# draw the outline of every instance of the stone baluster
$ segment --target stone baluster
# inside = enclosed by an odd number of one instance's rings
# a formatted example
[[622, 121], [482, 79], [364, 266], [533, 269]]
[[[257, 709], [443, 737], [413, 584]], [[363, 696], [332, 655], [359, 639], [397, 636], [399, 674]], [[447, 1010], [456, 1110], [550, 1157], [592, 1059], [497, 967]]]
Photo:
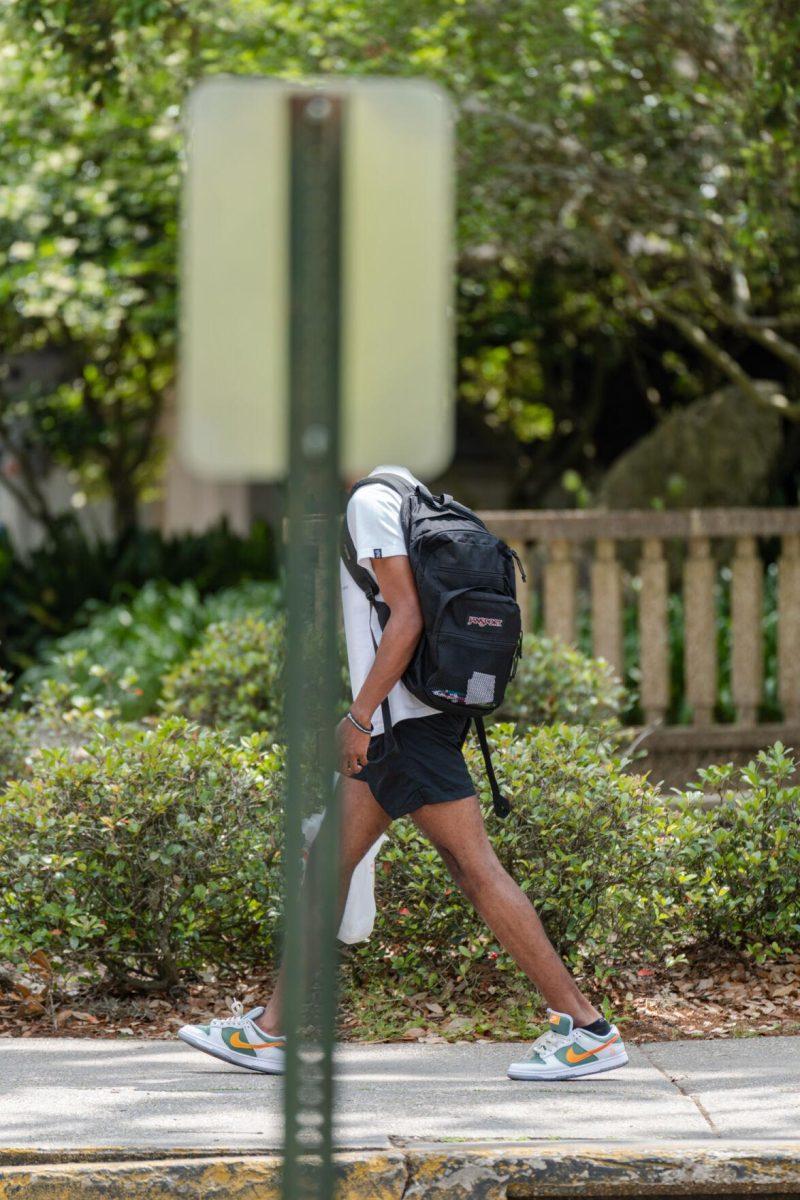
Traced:
[[778, 643], [779, 695], [785, 721], [800, 722], [800, 534], [791, 534], [783, 536], [778, 579]]
[[640, 697], [646, 723], [661, 722], [665, 718], [669, 703], [669, 672], [667, 618], [667, 597], [668, 589], [667, 564], [664, 557], [661, 539], [651, 537], [643, 540], [640, 568], [641, 586], [639, 605], [640, 667]]
[[576, 592], [576, 567], [573, 559], [571, 543], [565, 539], [555, 539], [548, 544], [548, 555], [544, 570], [544, 620], [547, 634], [569, 643], [573, 643], [575, 639]]
[[731, 607], [732, 611], [732, 691], [738, 723], [750, 725], [756, 724], [762, 692], [763, 664], [762, 633], [763, 605], [763, 572], [755, 537], [745, 536], [736, 539], [732, 571]]
[[516, 566], [516, 580], [517, 598], [521, 613], [522, 632], [529, 633], [532, 623], [533, 571], [532, 557], [529, 552], [527, 543], [521, 540], [510, 540], [507, 545], [516, 552], [521, 562], [527, 578], [525, 582]]
[[684, 669], [686, 698], [693, 710], [693, 719], [696, 726], [710, 726], [713, 722], [717, 688], [717, 641], [715, 611], [715, 594], [716, 566], [711, 554], [710, 541], [708, 537], [690, 537], [688, 547], [689, 551], [684, 567], [683, 591], [684, 601]]
[[598, 538], [595, 547], [595, 554], [591, 567], [592, 631], [594, 654], [606, 660], [621, 676], [624, 666], [623, 639], [623, 601], [622, 570], [616, 556], [615, 541], [610, 538]]

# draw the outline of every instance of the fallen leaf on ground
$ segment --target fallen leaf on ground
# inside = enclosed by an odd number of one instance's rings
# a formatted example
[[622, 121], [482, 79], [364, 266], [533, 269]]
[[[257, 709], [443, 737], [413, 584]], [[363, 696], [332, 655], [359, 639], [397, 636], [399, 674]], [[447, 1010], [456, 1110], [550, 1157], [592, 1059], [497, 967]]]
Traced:
[[53, 969], [49, 959], [43, 950], [37, 948], [30, 956], [30, 961], [38, 973], [42, 974], [48, 977], [53, 974]]

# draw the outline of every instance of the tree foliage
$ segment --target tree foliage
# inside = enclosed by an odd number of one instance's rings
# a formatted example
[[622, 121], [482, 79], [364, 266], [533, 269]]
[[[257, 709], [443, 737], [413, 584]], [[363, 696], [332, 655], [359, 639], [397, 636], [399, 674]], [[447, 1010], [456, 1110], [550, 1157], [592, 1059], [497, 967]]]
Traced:
[[[112, 495], [118, 532], [134, 523], [136, 499], [154, 483], [160, 414], [174, 375], [178, 201], [181, 172], [181, 105], [192, 82], [208, 73], [429, 75], [450, 90], [459, 114], [459, 321], [461, 400], [514, 446], [522, 480], [535, 475], [541, 488], [570, 468], [582, 469], [612, 422], [613, 387], [622, 370], [647, 425], [661, 407], [733, 381], [751, 400], [795, 419], [800, 413], [798, 326], [798, 13], [788, 0], [576, 0], [572, 3], [479, 0], [262, 2], [251, 0], [10, 1], [3, 9], [0, 99], [4, 129], [0, 198], [2, 331], [6, 352], [0, 440], [17, 473], [3, 479], [42, 521], [50, 518], [36, 465], [56, 461], [71, 470], [77, 498]], [[14, 386], [16, 357], [46, 348], [58, 350], [63, 365], [55, 385]], [[767, 391], [754, 385], [757, 374], [776, 381]]]

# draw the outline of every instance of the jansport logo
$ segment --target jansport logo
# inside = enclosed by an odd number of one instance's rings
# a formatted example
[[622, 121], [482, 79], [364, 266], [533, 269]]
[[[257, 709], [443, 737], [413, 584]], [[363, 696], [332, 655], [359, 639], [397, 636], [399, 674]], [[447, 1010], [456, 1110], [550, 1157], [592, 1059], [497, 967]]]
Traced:
[[503, 626], [503, 618], [493, 618], [484, 616], [468, 615], [467, 626], [473, 625], [481, 627], [495, 627], [499, 628]]

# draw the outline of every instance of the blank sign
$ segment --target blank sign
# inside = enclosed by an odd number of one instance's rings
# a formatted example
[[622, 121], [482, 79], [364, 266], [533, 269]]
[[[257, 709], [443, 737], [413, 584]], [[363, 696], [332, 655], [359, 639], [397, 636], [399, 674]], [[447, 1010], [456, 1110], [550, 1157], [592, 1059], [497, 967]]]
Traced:
[[381, 461], [401, 462], [425, 477], [445, 469], [453, 450], [453, 122], [446, 94], [428, 82], [412, 80], [314, 81], [300, 86], [267, 79], [218, 77], [200, 84], [189, 105], [188, 173], [183, 217], [180, 402], [180, 447], [187, 465], [200, 476], [226, 481], [282, 479], [288, 472], [289, 222], [289, 97], [312, 88], [344, 99], [342, 180], [342, 468], [346, 474], [359, 475]]

